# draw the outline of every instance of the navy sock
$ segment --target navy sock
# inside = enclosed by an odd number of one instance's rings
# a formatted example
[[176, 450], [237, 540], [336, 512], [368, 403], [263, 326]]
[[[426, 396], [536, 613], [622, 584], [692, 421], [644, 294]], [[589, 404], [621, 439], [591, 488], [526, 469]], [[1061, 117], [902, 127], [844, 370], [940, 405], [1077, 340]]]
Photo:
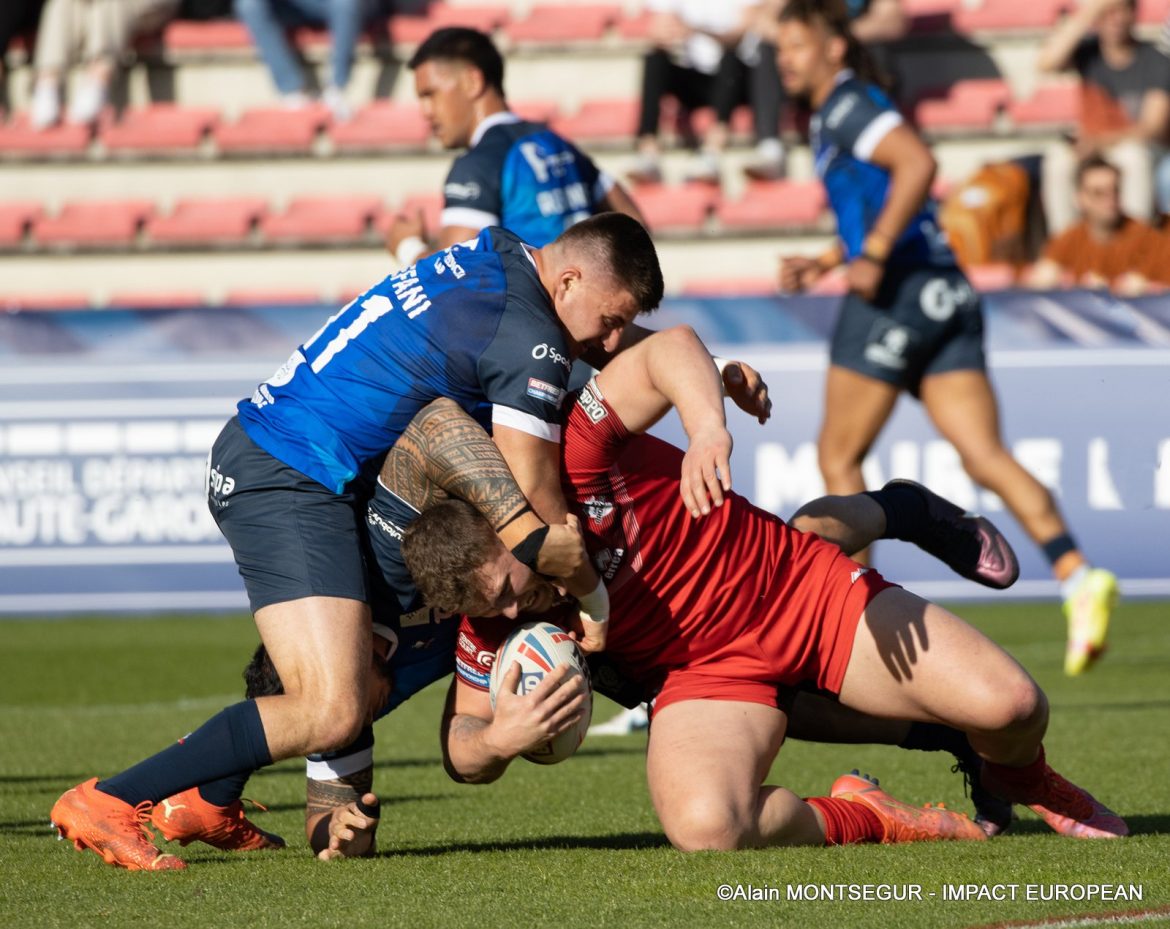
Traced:
[[1048, 562], [1054, 565], [1061, 557], [1070, 552], [1077, 551], [1079, 547], [1071, 534], [1065, 533], [1047, 541], [1040, 546]]
[[884, 512], [886, 520], [886, 529], [881, 538], [913, 541], [917, 536], [919, 527], [926, 518], [927, 512], [925, 501], [916, 489], [909, 485], [891, 484], [878, 491], [869, 491], [865, 494], [879, 504]]
[[971, 750], [965, 733], [949, 726], [934, 723], [912, 722], [906, 737], [899, 745], [900, 748], [924, 751], [948, 751], [956, 755], [968, 755]]
[[154, 803], [194, 786], [241, 774], [245, 775], [272, 762], [256, 703], [249, 700], [226, 708], [184, 739], [121, 773], [98, 783], [97, 788], [132, 805], [147, 801]]
[[226, 808], [241, 798], [246, 784], [252, 771], [244, 771], [206, 784], [200, 784], [198, 790], [201, 798], [213, 805]]

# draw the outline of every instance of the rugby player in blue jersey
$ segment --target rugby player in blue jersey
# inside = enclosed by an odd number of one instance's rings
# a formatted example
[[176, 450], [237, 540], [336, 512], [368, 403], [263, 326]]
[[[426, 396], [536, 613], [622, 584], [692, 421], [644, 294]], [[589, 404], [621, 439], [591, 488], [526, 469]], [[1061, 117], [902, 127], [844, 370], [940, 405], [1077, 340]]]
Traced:
[[[324, 323], [250, 399], [243, 400], [212, 448], [208, 466], [209, 507], [233, 549], [260, 636], [285, 684], [285, 694], [231, 705], [177, 744], [109, 779], [89, 779], [64, 793], [51, 812], [60, 834], [117, 866], [147, 870], [182, 869], [181, 859], [159, 853], [141, 828], [152, 805], [198, 785], [228, 785], [277, 760], [348, 746], [367, 722], [371, 617], [362, 542], [365, 500], [385, 454], [422, 406], [446, 396], [490, 429], [534, 512], [517, 513], [517, 525], [533, 527], [520, 540], [527, 559], [545, 573], [565, 577], [568, 589], [581, 600], [584, 643], [593, 650], [603, 645], [608, 606], [604, 587], [585, 558], [580, 536], [569, 524], [559, 478], [560, 411], [573, 358], [590, 349], [612, 353], [633, 317], [658, 305], [664, 288], [653, 244], [639, 223], [620, 213], [606, 213], [576, 224], [541, 249], [496, 226], [378, 282]], [[220, 807], [239, 802], [228, 790], [202, 798]]]
[[981, 301], [959, 268], [939, 225], [929, 195], [937, 164], [930, 152], [873, 80], [866, 54], [851, 33], [844, 5], [830, 0], [790, 0], [779, 15], [778, 63], [787, 92], [808, 98], [814, 111], [809, 131], [817, 169], [837, 220], [838, 242], [820, 258], [789, 258], [782, 263], [781, 288], [790, 291], [806, 289], [831, 268], [845, 262], [848, 287], [832, 339], [822, 428], [817, 449], [827, 492], [847, 495], [864, 490], [861, 465], [904, 390], [919, 398], [936, 428], [956, 449], [972, 480], [997, 494], [1044, 553], [1061, 585], [1069, 631], [1064, 670], [1070, 674], [1082, 673], [1103, 653], [1110, 613], [1117, 599], [1117, 580], [1111, 572], [1090, 566], [1065, 523], [1050, 492], [1015, 460], [1001, 440], [996, 397], [986, 374]]
[[413, 263], [418, 256], [469, 238], [487, 226], [502, 225], [532, 245], [545, 245], [574, 223], [599, 212], [620, 211], [641, 221], [641, 214], [625, 189], [577, 148], [544, 125], [524, 120], [509, 110], [504, 96], [504, 61], [488, 36], [471, 28], [453, 27], [436, 30], [420, 45], [409, 62], [422, 111], [444, 149], [469, 149], [455, 160], [445, 181], [441, 226], [434, 239], [429, 241], [420, 216], [397, 216], [386, 239], [389, 248], [404, 266]]

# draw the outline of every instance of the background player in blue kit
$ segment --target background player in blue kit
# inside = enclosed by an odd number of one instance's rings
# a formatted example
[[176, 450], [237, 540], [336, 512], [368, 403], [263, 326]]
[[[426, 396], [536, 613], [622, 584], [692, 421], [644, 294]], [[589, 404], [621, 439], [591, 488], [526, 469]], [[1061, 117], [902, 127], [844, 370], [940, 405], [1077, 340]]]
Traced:
[[839, 244], [818, 259], [793, 258], [783, 261], [780, 283], [785, 290], [804, 289], [833, 266], [845, 261], [848, 289], [832, 339], [823, 424], [818, 445], [820, 467], [829, 493], [850, 494], [864, 490], [861, 464], [904, 390], [919, 398], [939, 432], [954, 445], [971, 479], [998, 494], [1046, 556], [1062, 586], [1069, 629], [1065, 666], [1067, 674], [1083, 673], [1104, 650], [1110, 612], [1118, 595], [1113, 573], [1090, 567], [1063, 520], [1049, 491], [1016, 461], [1001, 441], [996, 398], [985, 371], [981, 301], [959, 269], [937, 222], [929, 192], [936, 168], [934, 157], [872, 80], [865, 52], [851, 34], [844, 5], [832, 0], [791, 0], [780, 14], [778, 62], [787, 92], [809, 97], [814, 113], [809, 129], [817, 168], [836, 216]]
[[[91, 779], [64, 793], [51, 812], [60, 834], [118, 866], [150, 870], [184, 868], [180, 859], [160, 853], [144, 836], [140, 822], [151, 805], [200, 784], [228, 783], [276, 760], [334, 749], [352, 742], [366, 720], [371, 619], [362, 544], [364, 500], [382, 459], [418, 410], [437, 397], [449, 397], [484, 423], [490, 417], [494, 438], [536, 514], [548, 524], [564, 524], [567, 512], [559, 481], [560, 408], [573, 358], [590, 349], [613, 351], [632, 318], [660, 303], [664, 286], [653, 245], [643, 227], [625, 215], [608, 213], [577, 224], [544, 248], [534, 249], [497, 227], [378, 282], [331, 318], [238, 408], [213, 447], [208, 466], [209, 508], [232, 546], [258, 629], [287, 693], [230, 706], [176, 745], [105, 781]], [[596, 649], [603, 641], [607, 607], [603, 586], [583, 556], [579, 537], [571, 527], [555, 533], [541, 526], [533, 536], [565, 545], [569, 557], [555, 566], [538, 559], [542, 571], [562, 575], [582, 603], [585, 643]], [[221, 806], [235, 799], [204, 795], [207, 802]]]
[[573, 145], [542, 124], [524, 120], [508, 110], [503, 86], [504, 61], [488, 36], [471, 28], [452, 27], [436, 30], [418, 48], [409, 62], [422, 111], [440, 142], [447, 149], [469, 148], [454, 161], [445, 183], [441, 227], [429, 242], [420, 216], [397, 216], [388, 233], [387, 245], [403, 265], [411, 264], [418, 256], [470, 238], [486, 227], [499, 224], [533, 245], [545, 245], [574, 223], [597, 213], [617, 210], [642, 221], [641, 213], [622, 186]]

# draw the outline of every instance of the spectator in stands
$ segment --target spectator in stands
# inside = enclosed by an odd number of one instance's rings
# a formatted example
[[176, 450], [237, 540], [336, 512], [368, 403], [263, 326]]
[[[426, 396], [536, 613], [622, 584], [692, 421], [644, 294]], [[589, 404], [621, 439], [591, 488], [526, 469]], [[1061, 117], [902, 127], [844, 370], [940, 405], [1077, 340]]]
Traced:
[[759, 0], [726, 0], [717, 4], [699, 0], [649, 0], [648, 7], [653, 12], [650, 34], [652, 47], [644, 57], [641, 110], [638, 131], [638, 163], [629, 176], [636, 182], [656, 182], [661, 180], [658, 134], [662, 97], [672, 95], [687, 111], [709, 106], [715, 108], [716, 122], [701, 139], [701, 151], [687, 179], [716, 183], [720, 180], [720, 157], [728, 141], [730, 116], [737, 105], [751, 102], [757, 145], [754, 173], [762, 177], [780, 177], [784, 169], [784, 151], [779, 135], [781, 89], [772, 47], [761, 50], [761, 38], [752, 30], [763, 5]]
[[0, 78], [5, 73], [5, 56], [12, 41], [16, 36], [30, 31], [35, 27], [44, 0], [4, 0], [0, 5]]
[[[1058, 233], [1073, 221], [1071, 190], [1077, 160], [1095, 153], [1108, 156], [1120, 169], [1123, 177], [1121, 201], [1127, 214], [1143, 221], [1151, 218], [1155, 164], [1166, 157], [1163, 147], [1170, 124], [1170, 61], [1150, 45], [1138, 41], [1133, 33], [1137, 0], [1088, 0], [1053, 31], [1042, 47], [1039, 64], [1042, 71], [1055, 72], [1074, 67], [1082, 79], [1081, 118], [1074, 150], [1062, 145], [1047, 153], [1044, 177], [1044, 194], [1050, 229]], [[1161, 203], [1161, 212], [1170, 211], [1170, 203]]]
[[449, 27], [436, 30], [419, 46], [407, 65], [414, 73], [416, 91], [423, 114], [446, 149], [469, 149], [454, 161], [444, 184], [444, 206], [436, 236], [428, 236], [421, 216], [397, 215], [388, 232], [386, 245], [402, 266], [410, 265], [422, 256], [472, 238], [487, 226], [503, 226], [533, 246], [541, 247], [587, 216], [608, 211], [622, 212], [642, 222], [641, 214], [625, 189], [576, 147], [543, 124], [526, 121], [508, 110], [504, 90], [504, 61], [488, 35], [467, 27]]
[[378, 0], [234, 0], [235, 15], [245, 23], [272, 76], [284, 106], [295, 110], [311, 103], [306, 76], [286, 34], [286, 29], [297, 26], [328, 28], [331, 36], [331, 73], [320, 97], [337, 121], [346, 121], [353, 115], [345, 94], [351, 71], [354, 51], [363, 25], [381, 12]]
[[1117, 168], [1100, 156], [1092, 155], [1078, 166], [1076, 181], [1076, 202], [1082, 220], [1049, 241], [1040, 260], [1028, 275], [1028, 286], [1045, 289], [1058, 287], [1066, 283], [1091, 288], [1109, 288], [1125, 295], [1138, 295], [1150, 289], [1151, 281], [1164, 277], [1167, 271], [1159, 267], [1164, 251], [1162, 236], [1148, 225], [1125, 214], [1121, 207], [1121, 175]]
[[46, 0], [39, 23], [34, 60], [36, 77], [30, 110], [30, 122], [33, 127], [43, 129], [57, 123], [60, 117], [61, 87], [67, 68], [76, 61], [83, 64], [85, 73], [71, 101], [67, 116], [68, 123], [87, 125], [95, 122], [106, 103], [109, 85], [120, 59], [129, 50], [132, 40], [138, 35], [156, 30], [175, 15], [180, 0]]

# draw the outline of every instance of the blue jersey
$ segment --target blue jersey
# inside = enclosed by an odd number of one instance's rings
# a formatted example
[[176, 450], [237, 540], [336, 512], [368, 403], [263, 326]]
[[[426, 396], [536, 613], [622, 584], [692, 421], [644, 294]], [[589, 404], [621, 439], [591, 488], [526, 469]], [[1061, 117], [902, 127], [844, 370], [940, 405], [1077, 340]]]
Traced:
[[521, 120], [512, 113], [499, 113], [485, 119], [478, 128], [471, 148], [454, 162], [446, 180], [441, 225], [479, 229], [494, 225], [504, 226], [530, 244], [543, 247], [575, 223], [599, 212], [613, 182], [587, 156], [542, 124]]
[[360, 473], [372, 471], [419, 410], [436, 398], [449, 397], [482, 422], [490, 409], [490, 420], [557, 443], [560, 438], [560, 406], [566, 391], [570, 367], [566, 338], [528, 249], [515, 235], [495, 227], [382, 280], [334, 315], [266, 382], [238, 406], [240, 422], [251, 439], [272, 456], [338, 493]]
[[[904, 121], [889, 98], [876, 86], [860, 81], [848, 70], [838, 75], [838, 83], [810, 123], [810, 138], [818, 174], [826, 189], [831, 207], [836, 217], [838, 233], [849, 260], [861, 255], [864, 240], [885, 205], [890, 185], [889, 171], [871, 162], [874, 150], [886, 135]], [[894, 246], [887, 261], [887, 269], [903, 272], [932, 267], [953, 268], [956, 261], [938, 225], [934, 202], [929, 200], [908, 225]]]

